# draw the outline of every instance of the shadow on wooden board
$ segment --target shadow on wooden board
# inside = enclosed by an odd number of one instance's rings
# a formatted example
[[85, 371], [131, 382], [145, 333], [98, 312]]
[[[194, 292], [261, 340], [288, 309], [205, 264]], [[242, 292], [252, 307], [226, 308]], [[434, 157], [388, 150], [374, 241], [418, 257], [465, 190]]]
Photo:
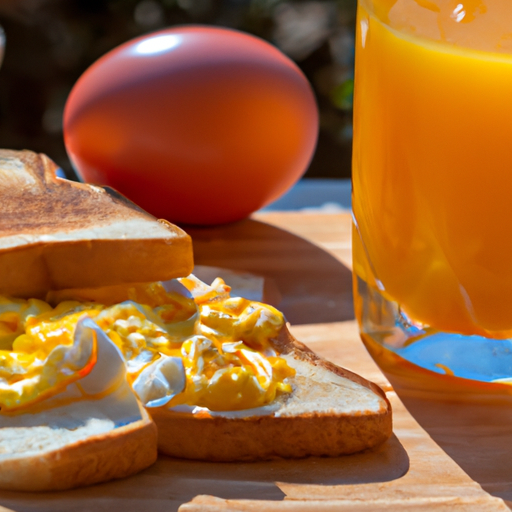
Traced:
[[277, 305], [292, 325], [336, 322], [354, 319], [352, 296], [352, 272], [332, 255], [308, 241], [289, 232], [262, 222], [249, 219], [243, 221], [222, 226], [206, 228], [186, 227], [193, 240], [195, 264], [207, 265], [245, 272], [249, 272], [269, 278], [275, 283], [281, 296], [281, 301]]
[[480, 484], [485, 491], [492, 495], [506, 500], [510, 508], [512, 504], [512, 471], [511, 467], [512, 453], [512, 396], [486, 397], [476, 395], [474, 400], [456, 401], [430, 400], [405, 395], [400, 395], [408, 410], [441, 448], [474, 480]]
[[116, 512], [176, 512], [181, 504], [188, 502], [198, 495], [211, 495], [221, 498], [281, 501], [286, 497], [279, 484], [298, 484], [304, 486], [306, 492], [317, 492], [323, 486], [339, 486], [391, 481], [401, 477], [409, 470], [409, 459], [405, 450], [394, 434], [388, 441], [376, 449], [348, 456], [336, 458], [309, 458], [297, 460], [282, 460], [253, 463], [208, 463], [184, 460], [161, 456], [155, 465], [131, 478], [71, 491], [48, 493], [30, 493], [0, 492], [0, 504], [17, 512]]

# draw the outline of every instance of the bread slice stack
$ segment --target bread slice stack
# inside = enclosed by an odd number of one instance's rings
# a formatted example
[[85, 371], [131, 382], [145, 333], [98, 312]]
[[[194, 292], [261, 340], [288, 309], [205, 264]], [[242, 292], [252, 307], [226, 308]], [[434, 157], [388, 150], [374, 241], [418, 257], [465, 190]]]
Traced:
[[[273, 402], [260, 408], [241, 411], [213, 411], [193, 406], [142, 408], [126, 379], [126, 369], [122, 354], [97, 325], [85, 317], [79, 328], [98, 343], [97, 362], [89, 374], [57, 395], [19, 411], [0, 411], [0, 488], [18, 490], [59, 490], [124, 477], [143, 469], [155, 461], [157, 446], [162, 453], [177, 457], [209, 461], [247, 461], [314, 456], [341, 456], [374, 447], [385, 441], [392, 433], [391, 407], [382, 390], [370, 382], [319, 357], [293, 337], [285, 326], [272, 342], [274, 350], [297, 372], [290, 380], [292, 392], [279, 394]], [[56, 166], [47, 156], [27, 151], [0, 150], [0, 295], [16, 298], [45, 298], [50, 290], [66, 297], [69, 290], [106, 288], [109, 294], [119, 285], [167, 280], [188, 275], [193, 267], [191, 239], [184, 231], [165, 221], [155, 219], [111, 189], [71, 182], [56, 177]]]
[[[91, 288], [168, 279], [189, 274], [193, 267], [191, 238], [179, 228], [163, 220], [157, 220], [111, 189], [63, 180], [56, 176], [57, 166], [47, 156], [29, 151], [0, 150], [0, 295], [12, 298], [45, 298], [48, 291], [82, 287]], [[36, 404], [12, 411], [0, 411], [0, 488], [12, 490], [59, 490], [125, 477], [140, 471], [155, 462], [157, 455], [156, 427], [126, 381], [126, 368], [120, 352], [101, 332], [89, 334], [98, 341], [97, 361], [91, 373], [52, 397], [43, 399]], [[86, 384], [92, 389], [84, 398]], [[3, 319], [0, 310], [0, 332]], [[0, 385], [5, 383], [0, 373]]]

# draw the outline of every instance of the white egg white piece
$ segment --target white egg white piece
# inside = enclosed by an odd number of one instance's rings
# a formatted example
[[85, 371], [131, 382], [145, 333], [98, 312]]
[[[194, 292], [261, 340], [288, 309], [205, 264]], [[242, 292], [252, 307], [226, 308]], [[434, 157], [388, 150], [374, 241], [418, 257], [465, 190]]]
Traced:
[[182, 359], [178, 357], [170, 357], [162, 354], [159, 359], [146, 367], [139, 375], [133, 384], [133, 389], [143, 404], [147, 407], [159, 407], [165, 405], [178, 394], [184, 391], [186, 383], [186, 375]]
[[169, 293], [176, 293], [186, 298], [192, 299], [193, 297], [192, 293], [177, 279], [173, 279], [166, 281], [162, 281], [162, 284], [165, 290]]
[[44, 429], [66, 429], [68, 435], [62, 437], [63, 445], [91, 435], [91, 428], [97, 434], [102, 433], [138, 420], [142, 418], [140, 406], [126, 379], [126, 366], [120, 351], [92, 319], [86, 317], [79, 320], [75, 330], [73, 347], [89, 346], [96, 336], [97, 350], [97, 361], [89, 374], [69, 385], [61, 392], [20, 412], [0, 414], [0, 457], [16, 451], [15, 435], [18, 428], [37, 427]]

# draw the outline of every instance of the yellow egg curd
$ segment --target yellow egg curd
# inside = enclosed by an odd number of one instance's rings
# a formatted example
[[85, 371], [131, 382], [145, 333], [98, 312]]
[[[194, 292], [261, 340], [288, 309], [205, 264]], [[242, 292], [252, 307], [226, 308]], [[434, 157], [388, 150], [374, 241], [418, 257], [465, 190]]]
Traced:
[[276, 352], [270, 340], [278, 335], [284, 324], [283, 314], [271, 306], [230, 295], [230, 288], [219, 278], [209, 286], [192, 276], [175, 281], [171, 287], [162, 283], [140, 284], [96, 289], [70, 290], [48, 293], [48, 302], [33, 299], [25, 300], [0, 297], [0, 407], [2, 411], [14, 410], [60, 392], [69, 384], [88, 374], [96, 362], [95, 340], [89, 345], [74, 335], [78, 319], [89, 316], [119, 349], [126, 363], [128, 381], [145, 405], [171, 407], [179, 405], [201, 406], [214, 411], [231, 411], [255, 408], [271, 403], [278, 394], [292, 392], [287, 379], [296, 373]]

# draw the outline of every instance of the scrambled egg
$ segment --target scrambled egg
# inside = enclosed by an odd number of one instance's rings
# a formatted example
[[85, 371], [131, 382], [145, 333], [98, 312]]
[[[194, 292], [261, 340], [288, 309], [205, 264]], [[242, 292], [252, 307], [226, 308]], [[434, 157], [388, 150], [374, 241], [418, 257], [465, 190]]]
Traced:
[[294, 371], [274, 350], [269, 340], [277, 336], [284, 322], [282, 314], [271, 306], [244, 299], [230, 297], [228, 286], [219, 278], [209, 287], [193, 276], [170, 282], [110, 287], [94, 290], [77, 290], [50, 293], [47, 298], [55, 307], [46, 302], [34, 299], [24, 300], [0, 297], [0, 408], [4, 411], [15, 410], [60, 392], [69, 384], [87, 375], [96, 363], [95, 340], [85, 341], [73, 336], [79, 318], [90, 317], [119, 349], [126, 363], [128, 381], [142, 402], [148, 407], [185, 405], [205, 407], [213, 411], [230, 411], [254, 408], [271, 403], [279, 393], [292, 392], [287, 378], [294, 375]]

